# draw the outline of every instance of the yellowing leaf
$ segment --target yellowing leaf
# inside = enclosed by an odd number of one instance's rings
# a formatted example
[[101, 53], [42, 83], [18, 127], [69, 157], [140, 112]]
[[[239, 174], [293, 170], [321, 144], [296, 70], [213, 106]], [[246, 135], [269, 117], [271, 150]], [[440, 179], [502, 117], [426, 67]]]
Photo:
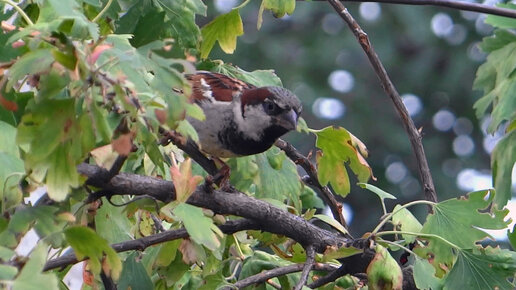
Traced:
[[284, 16], [286, 14], [290, 15], [294, 12], [296, 0], [263, 0], [259, 10], [257, 24], [257, 28], [260, 29], [263, 21], [263, 12], [265, 9], [269, 10], [273, 13], [275, 17], [279, 18]]
[[203, 40], [201, 46], [201, 58], [207, 58], [216, 41], [218, 41], [221, 48], [225, 53], [232, 54], [236, 47], [236, 38], [243, 34], [243, 24], [238, 9], [234, 9], [228, 13], [220, 15], [201, 29]]
[[[122, 269], [122, 263], [116, 252], [110, 246], [107, 241], [96, 234], [91, 228], [76, 226], [75, 227], [71, 227], [65, 230], [65, 236], [67, 241], [74, 250], [76, 255], [79, 260], [86, 258], [89, 258], [89, 264], [94, 274], [99, 274], [102, 267], [114, 280], [118, 280]], [[104, 260], [104, 255], [106, 256]]]
[[317, 137], [316, 146], [322, 150], [322, 153], [317, 154], [318, 172], [319, 179], [324, 186], [330, 183], [335, 191], [342, 196], [346, 196], [350, 190], [350, 183], [345, 164], [350, 168], [357, 177], [360, 182], [364, 182], [373, 177], [371, 169], [365, 160], [353, 144], [357, 142], [346, 129], [339, 127], [327, 127], [321, 130], [313, 130]]
[[186, 202], [190, 195], [194, 192], [197, 185], [204, 179], [200, 176], [192, 176], [192, 170], [191, 159], [187, 158], [184, 162], [182, 162], [178, 168], [177, 164], [170, 167], [170, 171], [172, 180], [173, 181], [176, 193], [176, 200], [179, 202]]

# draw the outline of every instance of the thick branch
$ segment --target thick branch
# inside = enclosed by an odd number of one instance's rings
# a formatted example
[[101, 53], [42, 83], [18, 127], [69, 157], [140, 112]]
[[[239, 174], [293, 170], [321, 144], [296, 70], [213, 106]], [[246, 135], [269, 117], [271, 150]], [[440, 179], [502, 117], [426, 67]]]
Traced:
[[433, 202], [437, 202], [437, 198], [434, 185], [423, 147], [421, 134], [416, 128], [405, 107], [400, 96], [389, 77], [382, 63], [376, 53], [367, 35], [348, 11], [338, 0], [328, 0], [338, 14], [347, 24], [355, 36], [365, 52], [377, 75], [385, 92], [391, 99], [401, 119], [405, 130], [408, 136], [417, 161], [419, 173], [423, 186], [426, 199]]
[[[288, 266], [271, 269], [246, 278], [239, 281], [233, 285], [239, 289], [255, 284], [263, 283], [269, 279], [285, 275], [292, 273], [299, 272], [303, 270], [306, 264], [294, 264]], [[309, 270], [326, 271], [331, 271], [335, 270], [335, 266], [327, 264], [315, 263]]]
[[335, 199], [334, 195], [327, 186], [321, 185], [317, 174], [317, 170], [307, 157], [304, 156], [300, 153], [289, 143], [279, 138], [275, 143], [276, 146], [285, 152], [288, 157], [295, 163], [301, 166], [306, 172], [309, 178], [308, 184], [314, 187], [321, 193], [320, 195], [328, 206], [329, 206], [332, 212], [333, 217], [338, 221], [346, 228], [347, 228], [346, 222], [342, 213], [342, 204]]
[[[331, 232], [318, 228], [302, 218], [275, 207], [268, 203], [248, 196], [240, 192], [230, 193], [218, 190], [211, 190], [207, 192], [205, 187], [201, 184], [186, 202], [196, 206], [209, 209], [216, 213], [234, 215], [250, 219], [256, 222], [261, 230], [290, 237], [304, 246], [313, 245], [317, 252], [322, 252], [329, 246], [335, 246], [339, 247], [349, 242], [349, 240]], [[147, 177], [134, 174], [122, 173], [114, 177], [106, 184], [102, 184], [102, 174], [108, 174], [106, 170], [93, 165], [82, 164], [77, 168], [80, 173], [87, 176], [90, 184], [108, 190], [110, 195], [146, 195], [165, 202], [175, 199], [174, 188], [172, 182], [152, 177]]]
[[[171, 230], [141, 238], [133, 240], [125, 241], [120, 243], [112, 244], [111, 247], [117, 252], [124, 252], [134, 250], [138, 250], [142, 251], [148, 247], [154, 245], [169, 241], [188, 237], [189, 236], [186, 230], [183, 228], [181, 229]], [[257, 225], [255, 222], [245, 219], [241, 219], [239, 220], [229, 221], [219, 227], [223, 233], [230, 234], [243, 230], [258, 229]], [[50, 260], [45, 264], [44, 271], [60, 268], [79, 262], [76, 257], [73, 251], [71, 251], [62, 256], [51, 260]]]

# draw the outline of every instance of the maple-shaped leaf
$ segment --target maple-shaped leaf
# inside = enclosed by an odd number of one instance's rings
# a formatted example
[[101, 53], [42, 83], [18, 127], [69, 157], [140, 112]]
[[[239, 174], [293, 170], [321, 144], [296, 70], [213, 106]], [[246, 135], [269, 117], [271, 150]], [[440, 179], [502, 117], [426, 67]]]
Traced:
[[64, 231], [66, 239], [72, 248], [73, 248], [78, 259], [81, 260], [85, 258], [89, 258], [89, 264], [93, 273], [98, 275], [102, 269], [115, 280], [118, 280], [122, 269], [122, 263], [116, 252], [110, 246], [107, 241], [98, 235], [90, 228], [78, 226], [68, 228]]
[[[494, 191], [478, 191], [471, 193], [465, 197], [451, 199], [438, 203], [433, 206], [433, 213], [429, 215], [421, 231], [422, 233], [438, 235], [448, 241], [462, 249], [471, 249], [475, 247], [475, 242], [486, 238], [490, 236], [479, 228], [488, 229], [502, 229], [506, 228], [509, 221], [503, 221], [509, 210], [498, 210], [489, 206], [494, 198]], [[423, 247], [417, 247], [415, 250], [421, 257], [428, 258], [436, 270], [436, 276], [441, 277], [451, 269], [455, 258], [452, 254], [452, 246], [436, 238], [428, 238], [428, 244]]]
[[[317, 154], [318, 176], [321, 184], [326, 185], [330, 183], [335, 191], [342, 196], [346, 196], [350, 191], [350, 183], [348, 174], [345, 165], [346, 164], [357, 177], [360, 182], [366, 182], [370, 177], [374, 177], [370, 167], [364, 158], [354, 145], [357, 139], [345, 129], [340, 127], [333, 127], [329, 126], [321, 130], [313, 130], [317, 137], [316, 146], [322, 150], [322, 153]], [[361, 150], [366, 150], [361, 144]]]
[[236, 41], [237, 37], [243, 34], [243, 24], [238, 9], [233, 9], [233, 10], [225, 14], [220, 15], [201, 29], [203, 40], [201, 46], [201, 58], [207, 58], [216, 41], [218, 41], [221, 48], [224, 52], [229, 54], [233, 53], [236, 47]]
[[370, 263], [367, 269], [368, 285], [371, 290], [379, 289], [377, 290], [384, 289], [401, 290], [402, 288], [403, 276], [402, 271], [399, 265], [396, 261], [389, 253], [386, 248], [380, 245], [376, 245], [375, 249], [376, 253], [373, 259]]
[[173, 213], [175, 217], [182, 221], [185, 228], [190, 236], [191, 239], [198, 244], [202, 245], [211, 250], [217, 249], [221, 244], [217, 236], [222, 237], [223, 234], [218, 227], [214, 224], [212, 219], [205, 216], [201, 208], [185, 203], [181, 203], [174, 208]]
[[192, 159], [188, 158], [178, 166], [175, 164], [170, 167], [170, 172], [172, 180], [174, 184], [176, 195], [176, 200], [179, 202], [186, 202], [190, 195], [194, 192], [197, 185], [204, 179], [200, 176], [192, 176], [192, 167], [191, 160]]
[[509, 282], [507, 278], [514, 278], [514, 273], [516, 273], [516, 252], [505, 250], [498, 248], [486, 247], [488, 248], [477, 248], [458, 251], [457, 259], [451, 271], [444, 279], [444, 289], [469, 289], [473, 290], [494, 289], [514, 289], [515, 285]]

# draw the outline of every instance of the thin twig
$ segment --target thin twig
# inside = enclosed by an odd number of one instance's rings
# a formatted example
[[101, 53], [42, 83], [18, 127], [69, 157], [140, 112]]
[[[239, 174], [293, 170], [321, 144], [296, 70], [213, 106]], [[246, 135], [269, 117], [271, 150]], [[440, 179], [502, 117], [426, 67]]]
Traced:
[[175, 145], [180, 149], [186, 153], [202, 167], [208, 174], [213, 175], [217, 175], [218, 171], [217, 167], [214, 161], [206, 157], [199, 149], [197, 145], [194, 141], [185, 138], [172, 131], [166, 131], [162, 128], [160, 133], [162, 133], [164, 137], [160, 140], [160, 144], [164, 146], [171, 142]]
[[315, 252], [313, 246], [312, 247], [311, 245], [306, 247], [306, 260], [300, 277], [298, 282], [295, 287], [294, 290], [301, 290], [307, 282], [310, 271], [312, 268], [315, 262]]
[[296, 164], [301, 166], [305, 170], [310, 180], [302, 180], [309, 185], [315, 187], [319, 192], [321, 197], [329, 207], [335, 220], [339, 221], [346, 229], [348, 229], [347, 224], [344, 217], [342, 213], [342, 204], [335, 199], [334, 195], [327, 186], [323, 186], [319, 181], [316, 168], [308, 158], [303, 155], [293, 146], [289, 143], [279, 138], [275, 143], [275, 147], [276, 146], [285, 152], [288, 157]]
[[[437, 198], [435, 188], [425, 154], [422, 142], [422, 137], [420, 133], [416, 128], [405, 107], [400, 96], [389, 77], [382, 63], [376, 53], [367, 35], [348, 11], [338, 0], [327, 0], [339, 15], [347, 24], [355, 36], [365, 52], [377, 75], [385, 92], [391, 99], [396, 109], [402, 120], [403, 126], [409, 138], [411, 145], [416, 157], [420, 177], [423, 185], [423, 189], [426, 199], [433, 202], [437, 202]], [[428, 211], [432, 211], [431, 206]]]
[[[516, 18], [516, 10], [506, 8], [494, 7], [489, 5], [464, 1], [442, 0], [378, 0], [374, 1], [362, 0], [345, 0], [345, 2], [375, 2], [389, 4], [398, 4], [423, 6], [423, 5], [444, 7], [454, 9], [465, 11], [469, 11], [482, 13], [501, 16], [512, 18]], [[314, 0], [317, 1], [325, 1], [323, 0]]]
[[326, 284], [330, 283], [347, 274], [347, 271], [345, 265], [342, 265], [342, 266], [329, 273], [329, 274], [316, 280], [307, 286], [310, 288], [314, 289], [322, 286]]
[[[182, 229], [171, 230], [137, 239], [126, 241], [120, 243], [112, 244], [111, 247], [117, 252], [124, 252], [134, 250], [142, 251], [151, 246], [161, 243], [178, 239], [185, 238], [189, 236], [187, 232], [183, 227]], [[254, 229], [259, 229], [256, 223], [247, 219], [241, 219], [239, 220], [229, 221], [219, 227], [223, 233], [230, 234], [243, 230]], [[62, 268], [75, 263], [79, 262], [73, 251], [70, 251], [60, 257], [50, 260], [45, 264], [44, 271], [46, 271], [58, 268]]]
[[[264, 271], [255, 275], [251, 276], [236, 282], [233, 286], [239, 289], [255, 284], [263, 283], [269, 279], [285, 275], [292, 273], [299, 272], [303, 270], [306, 264], [294, 264], [289, 266], [275, 268], [270, 270]], [[311, 266], [310, 270], [325, 271], [332, 271], [336, 269], [335, 265], [316, 263]], [[232, 289], [228, 287], [227, 289]]]

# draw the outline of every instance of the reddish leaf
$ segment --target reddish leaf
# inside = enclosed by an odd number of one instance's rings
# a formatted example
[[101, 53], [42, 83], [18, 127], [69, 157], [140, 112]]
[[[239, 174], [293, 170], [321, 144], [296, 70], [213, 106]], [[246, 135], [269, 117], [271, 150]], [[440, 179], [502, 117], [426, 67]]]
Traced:
[[118, 137], [119, 138], [113, 139], [111, 143], [113, 150], [117, 152], [121, 155], [128, 156], [132, 149], [132, 133], [127, 133], [129, 134], [123, 134]]

